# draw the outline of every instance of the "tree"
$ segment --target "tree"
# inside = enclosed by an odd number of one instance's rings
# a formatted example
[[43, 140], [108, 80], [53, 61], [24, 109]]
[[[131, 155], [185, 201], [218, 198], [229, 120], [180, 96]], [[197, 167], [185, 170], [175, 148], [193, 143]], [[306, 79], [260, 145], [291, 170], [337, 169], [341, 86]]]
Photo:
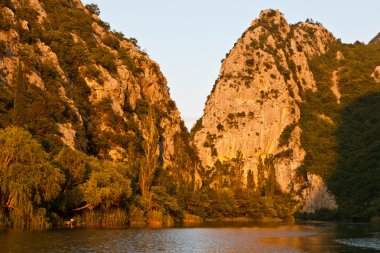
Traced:
[[152, 181], [153, 181], [156, 170], [159, 165], [158, 156], [159, 158], [159, 134], [157, 128], [158, 117], [153, 106], [150, 106], [148, 110], [148, 114], [145, 116], [143, 133], [144, 137], [144, 140], [142, 144], [143, 152], [143, 157], [141, 163], [139, 177], [139, 182], [141, 193], [144, 198], [148, 196]]
[[14, 225], [22, 227], [29, 226], [35, 212], [38, 207], [47, 202], [52, 200], [59, 194], [60, 186], [64, 179], [62, 173], [48, 162], [47, 156], [42, 147], [37, 141], [32, 138], [31, 134], [20, 128], [14, 127], [10, 127], [0, 131], [0, 200], [1, 212], [9, 214]]
[[166, 188], [162, 186], [153, 186], [152, 189], [152, 198], [154, 207], [164, 213], [168, 211], [171, 215], [175, 215], [178, 216], [180, 212], [180, 209], [176, 199], [172, 196], [171, 196], [166, 192]]
[[267, 186], [266, 194], [272, 197], [277, 187], [277, 182], [275, 168], [274, 160], [275, 160], [274, 156], [271, 154], [267, 156], [264, 161], [264, 165], [266, 169], [267, 172], [268, 170], [268, 176], [267, 183], [266, 188]]
[[65, 147], [61, 149], [61, 150], [55, 158], [54, 162], [61, 170], [65, 175], [65, 181], [62, 186], [62, 194], [58, 202], [59, 206], [59, 210], [65, 212], [71, 209], [78, 207], [81, 203], [83, 196], [83, 194], [79, 186], [88, 180], [90, 169], [89, 163], [90, 159], [87, 155], [81, 152]]
[[131, 43], [139, 49], [140, 49], [140, 46], [138, 44], [138, 40], [136, 38], [130, 37], [129, 40]]
[[259, 159], [259, 163], [257, 169], [257, 188], [260, 193], [263, 192], [263, 189], [265, 185], [265, 179], [264, 168], [265, 170], [261, 156]]
[[244, 161], [242, 152], [238, 151], [237, 150], [236, 157], [231, 160], [232, 162], [230, 170], [230, 188], [234, 191], [236, 191], [242, 188], [243, 179], [242, 181], [244, 171], [243, 170], [244, 165]]
[[65, 193], [76, 185], [81, 183], [85, 181], [88, 177], [89, 170], [88, 161], [89, 160], [87, 155], [81, 152], [72, 149], [64, 146], [55, 158], [54, 161], [65, 173], [66, 179], [63, 189]]
[[98, 17], [100, 14], [100, 10], [97, 4], [92, 3], [90, 4], [85, 5], [85, 8], [93, 14], [97, 15]]
[[254, 190], [255, 188], [255, 184], [253, 171], [251, 170], [249, 170], [247, 174], [247, 189], [250, 190]]
[[27, 90], [26, 81], [23, 73], [22, 66], [21, 62], [19, 62], [17, 70], [17, 74], [15, 80], [15, 89], [14, 104], [13, 123], [15, 126], [24, 127], [26, 122], [25, 123], [26, 115], [26, 94]]
[[181, 132], [174, 135], [174, 147], [175, 153], [172, 158], [173, 162], [169, 172], [173, 182], [164, 182], [161, 184], [167, 187], [169, 183], [175, 184], [175, 192], [178, 196], [178, 194], [185, 195], [189, 192], [195, 190], [195, 181], [196, 165], [197, 159], [193, 149], [189, 144], [189, 134], [185, 128], [182, 121], [181, 124]]
[[92, 171], [88, 181], [81, 186], [84, 195], [83, 200], [86, 204], [86, 205], [80, 208], [76, 209], [78, 211], [84, 209], [88, 209], [92, 210], [99, 207], [103, 212], [109, 210], [113, 207], [121, 207], [123, 201], [129, 198], [132, 193], [131, 186], [131, 180], [127, 176], [127, 170], [124, 164], [106, 161], [100, 161], [94, 158], [91, 162]]

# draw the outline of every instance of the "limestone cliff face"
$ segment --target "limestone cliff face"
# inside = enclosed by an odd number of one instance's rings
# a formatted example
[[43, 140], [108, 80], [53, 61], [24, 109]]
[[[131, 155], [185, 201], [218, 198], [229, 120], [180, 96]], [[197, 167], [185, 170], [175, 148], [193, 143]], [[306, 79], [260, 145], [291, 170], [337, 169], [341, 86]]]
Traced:
[[308, 22], [289, 25], [283, 16], [279, 11], [268, 10], [261, 12], [259, 19], [254, 20], [223, 61], [219, 76], [206, 103], [203, 117], [193, 129], [194, 143], [198, 150], [203, 166], [210, 169], [217, 160], [227, 161], [235, 157], [238, 151], [243, 153], [245, 174], [250, 170], [254, 173], [257, 182], [258, 165], [267, 158], [274, 157], [277, 180], [282, 190], [287, 192], [291, 190], [298, 191], [307, 188], [301, 192], [305, 202], [304, 211], [312, 211], [324, 207], [331, 208], [335, 207], [334, 198], [328, 192], [321, 178], [315, 175], [308, 175], [308, 181], [304, 182], [297, 177], [296, 169], [301, 165], [306, 154], [301, 145], [302, 130], [296, 125], [301, 115], [298, 103], [302, 103], [304, 91], [317, 89], [313, 74], [309, 68], [308, 62], [312, 57], [325, 53], [328, 44], [335, 40], [331, 33], [319, 24]]
[[[380, 66], [377, 66], [371, 76], [375, 79], [376, 82], [380, 83]], [[380, 33], [379, 33], [367, 44], [372, 45], [380, 45]]]
[[379, 33], [368, 43], [373, 45], [376, 44], [380, 44], [380, 33]]
[[[186, 140], [177, 141], [188, 133], [181, 121], [178, 109], [170, 97], [166, 79], [161, 72], [159, 65], [149, 58], [147, 54], [138, 47], [134, 39], [127, 39], [120, 33], [110, 31], [109, 26], [83, 6], [79, 0], [58, 1], [54, 0], [8, 0], [1, 4], [0, 17], [0, 51], [1, 106], [2, 114], [10, 116], [0, 122], [0, 128], [11, 124], [13, 98], [16, 92], [18, 67], [20, 63], [27, 84], [26, 91], [31, 98], [26, 109], [28, 116], [25, 120], [26, 127], [49, 146], [66, 145], [79, 150], [110, 159], [127, 161], [136, 159], [136, 153], [141, 152], [141, 145], [149, 134], [148, 125], [154, 120], [155, 129], [159, 134], [157, 153], [164, 168], [174, 166], [177, 150], [187, 145]], [[49, 129], [44, 129], [40, 122], [36, 122], [38, 117], [43, 117]], [[148, 108], [155, 108], [154, 118]], [[38, 95], [42, 99], [37, 107]]]

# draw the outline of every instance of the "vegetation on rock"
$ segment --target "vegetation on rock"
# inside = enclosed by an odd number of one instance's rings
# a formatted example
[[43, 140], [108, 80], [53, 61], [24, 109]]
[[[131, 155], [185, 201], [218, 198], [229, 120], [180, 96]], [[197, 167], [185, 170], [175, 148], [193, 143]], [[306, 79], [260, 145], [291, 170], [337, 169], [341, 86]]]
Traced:
[[[301, 104], [301, 116], [300, 125], [303, 131], [302, 144], [306, 152], [306, 157], [302, 169], [322, 176], [337, 199], [338, 205], [338, 217], [353, 220], [367, 220], [378, 215], [380, 211], [379, 200], [380, 191], [378, 187], [379, 161], [379, 137], [380, 123], [379, 86], [371, 75], [376, 67], [380, 65], [380, 47], [375, 45], [365, 45], [358, 43], [353, 45], [347, 44], [335, 44], [330, 46], [330, 50], [324, 55], [313, 59], [310, 63], [317, 82], [318, 92], [307, 92], [305, 102]], [[339, 104], [332, 90], [331, 91], [333, 71], [337, 71], [339, 87], [342, 97]], [[337, 51], [344, 55], [344, 59], [337, 59]]]

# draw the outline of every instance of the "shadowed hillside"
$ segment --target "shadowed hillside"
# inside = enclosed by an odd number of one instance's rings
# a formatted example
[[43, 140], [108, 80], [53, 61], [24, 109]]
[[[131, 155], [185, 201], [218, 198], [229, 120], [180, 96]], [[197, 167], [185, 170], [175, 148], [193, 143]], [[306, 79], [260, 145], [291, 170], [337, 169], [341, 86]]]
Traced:
[[380, 215], [380, 115], [380, 93], [378, 92], [367, 96], [362, 97], [351, 103], [343, 110], [341, 126], [337, 129], [338, 149], [339, 158], [337, 166], [329, 184], [333, 193], [336, 195], [340, 210], [344, 218], [357, 219], [366, 219], [369, 217], [374, 217]]

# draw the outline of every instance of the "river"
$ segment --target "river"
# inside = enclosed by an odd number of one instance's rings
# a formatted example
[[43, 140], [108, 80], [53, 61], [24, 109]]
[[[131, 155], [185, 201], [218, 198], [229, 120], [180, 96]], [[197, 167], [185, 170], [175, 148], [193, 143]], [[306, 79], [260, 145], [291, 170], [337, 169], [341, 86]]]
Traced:
[[298, 223], [291, 225], [262, 225], [247, 223], [241, 224], [226, 223], [220, 224], [206, 224], [196, 227], [184, 227], [153, 229], [70, 229], [56, 229], [41, 231], [32, 231], [12, 230], [0, 231], [0, 252], [14, 253], [77, 252], [186, 252], [235, 252], [239, 253], [246, 252], [260, 253], [265, 252], [310, 252], [314, 253], [329, 252], [373, 252], [380, 251], [380, 225], [339, 223], [311, 223]]

